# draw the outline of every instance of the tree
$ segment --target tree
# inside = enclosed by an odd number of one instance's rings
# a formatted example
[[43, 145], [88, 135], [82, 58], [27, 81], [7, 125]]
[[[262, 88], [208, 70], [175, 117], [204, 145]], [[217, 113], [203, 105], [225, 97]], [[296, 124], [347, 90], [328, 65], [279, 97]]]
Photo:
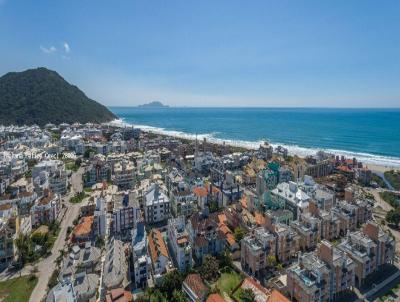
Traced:
[[200, 274], [201, 272], [202, 277], [209, 281], [212, 281], [216, 279], [218, 275], [218, 271], [219, 267], [218, 262], [216, 258], [210, 255], [206, 255], [204, 259], [203, 264], [200, 269]]
[[183, 280], [183, 276], [179, 271], [175, 270], [166, 274], [163, 279], [159, 287], [159, 290], [166, 295], [169, 300], [170, 298], [171, 300], [173, 291], [178, 288], [181, 288]]
[[219, 264], [220, 268], [231, 267], [232, 267], [233, 259], [232, 261], [232, 256], [229, 250], [226, 249], [219, 257]]
[[255, 298], [255, 294], [253, 292], [250, 288], [245, 289], [241, 290], [240, 295], [239, 293], [240, 299], [244, 302], [253, 302]]
[[243, 238], [245, 234], [245, 230], [241, 227], [236, 227], [234, 231], [234, 235], [236, 242], [240, 242]]
[[267, 263], [269, 267], [273, 267], [276, 266], [277, 262], [276, 256], [274, 255], [268, 255], [267, 258]]
[[398, 209], [393, 209], [395, 210], [390, 210], [386, 215], [386, 221], [389, 223], [394, 224], [398, 227], [400, 223], [400, 210]]
[[184, 294], [181, 290], [176, 289], [173, 291], [172, 298], [172, 302], [186, 302], [187, 300]]

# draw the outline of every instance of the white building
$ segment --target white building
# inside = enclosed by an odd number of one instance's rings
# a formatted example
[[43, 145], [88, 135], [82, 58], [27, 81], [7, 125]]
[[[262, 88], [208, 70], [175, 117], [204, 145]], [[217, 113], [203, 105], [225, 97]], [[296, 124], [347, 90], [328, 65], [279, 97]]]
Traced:
[[147, 223], [156, 223], [161, 222], [167, 220], [170, 216], [170, 200], [160, 188], [159, 184], [155, 183], [150, 186], [150, 187], [145, 195], [145, 219]]
[[302, 213], [308, 212], [308, 209], [310, 198], [304, 191], [300, 189], [296, 182], [291, 181], [287, 182], [279, 183], [275, 189], [271, 190], [271, 197], [276, 198], [279, 203], [284, 202], [285, 208], [293, 212], [294, 218], [295, 220]]
[[172, 218], [168, 220], [168, 244], [172, 253], [172, 256], [179, 270], [182, 271], [186, 270], [188, 268], [192, 267], [192, 249], [191, 244], [189, 238], [189, 233], [186, 231], [185, 218], [184, 216], [180, 216], [176, 218]]

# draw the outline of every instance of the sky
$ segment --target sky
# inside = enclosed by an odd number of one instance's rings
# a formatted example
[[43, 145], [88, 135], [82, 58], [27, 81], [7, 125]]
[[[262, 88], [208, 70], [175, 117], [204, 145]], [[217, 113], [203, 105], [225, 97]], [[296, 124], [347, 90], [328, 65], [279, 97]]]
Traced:
[[133, 106], [155, 100], [174, 106], [335, 107], [400, 107], [400, 1], [337, 0], [333, 1], [285, 1], [185, 0], [145, 1], [61, 0], [0, 0], [0, 74], [44, 66], [61, 74], [66, 80], [82, 89], [89, 97], [109, 106]]

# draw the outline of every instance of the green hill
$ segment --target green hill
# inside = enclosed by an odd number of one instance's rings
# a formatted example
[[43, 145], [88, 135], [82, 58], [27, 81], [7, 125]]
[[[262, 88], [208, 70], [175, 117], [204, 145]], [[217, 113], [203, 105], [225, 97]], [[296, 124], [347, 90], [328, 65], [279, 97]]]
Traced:
[[29, 69], [22, 72], [11, 72], [6, 74], [0, 78], [0, 124], [7, 125], [13, 124], [22, 125], [38, 124], [42, 126], [48, 123], [53, 123], [58, 124], [64, 122], [71, 123], [78, 122], [82, 123], [91, 122], [100, 123], [110, 121], [117, 117], [106, 108], [106, 107], [93, 100], [89, 99], [80, 89], [64, 80], [57, 72], [49, 70], [45, 68]]

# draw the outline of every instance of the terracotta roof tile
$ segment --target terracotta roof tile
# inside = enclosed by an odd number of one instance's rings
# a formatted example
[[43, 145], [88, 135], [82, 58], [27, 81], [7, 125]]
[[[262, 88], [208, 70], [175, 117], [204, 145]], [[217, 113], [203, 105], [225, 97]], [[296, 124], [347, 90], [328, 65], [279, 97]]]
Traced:
[[206, 286], [202, 280], [199, 274], [189, 274], [184, 281], [184, 283], [198, 296], [196, 297], [201, 297], [206, 294], [207, 294], [208, 290]]

